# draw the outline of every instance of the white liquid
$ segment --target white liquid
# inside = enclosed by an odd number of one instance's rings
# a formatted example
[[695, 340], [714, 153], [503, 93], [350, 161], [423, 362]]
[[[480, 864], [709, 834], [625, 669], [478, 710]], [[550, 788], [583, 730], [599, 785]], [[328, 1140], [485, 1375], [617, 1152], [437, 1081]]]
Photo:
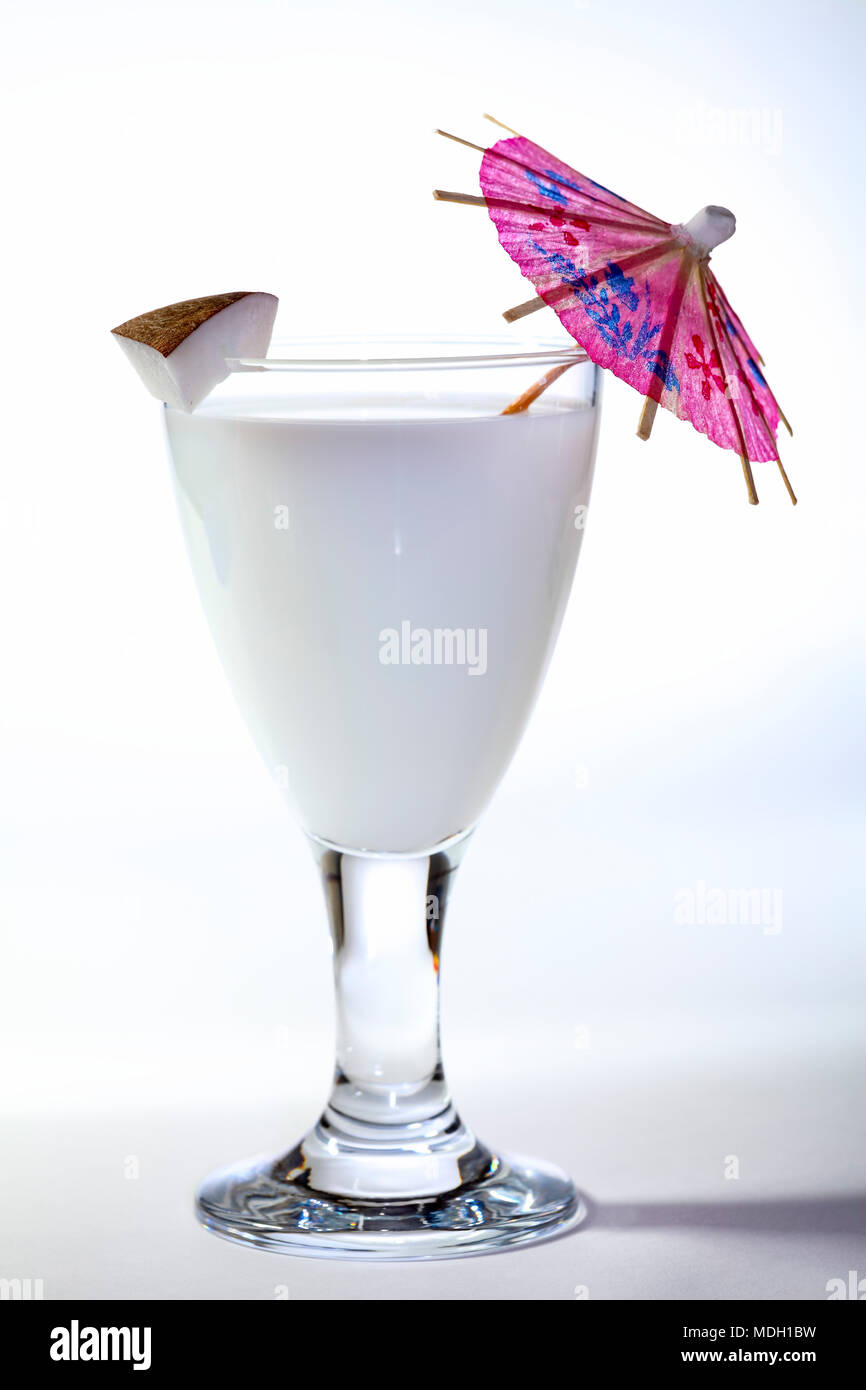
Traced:
[[[598, 409], [544, 409], [502, 418], [502, 402], [376, 404], [375, 419], [360, 419], [352, 401], [330, 403], [327, 418], [306, 418], [300, 402], [289, 416], [266, 400], [213, 398], [193, 414], [165, 411], [183, 527], [202, 600], [225, 669], [254, 739], [309, 832], [349, 849], [418, 853], [471, 826], [483, 811], [516, 748], [539, 690], [563, 616], [583, 534], [580, 511], [590, 500]], [[459, 643], [440, 640], [438, 664], [402, 664], [405, 626], [430, 633], [430, 656], [436, 656], [435, 629], [463, 630], [468, 647], [461, 665]], [[383, 664], [384, 633], [396, 631], [398, 664]], [[426, 653], [416, 637], [415, 662]]]

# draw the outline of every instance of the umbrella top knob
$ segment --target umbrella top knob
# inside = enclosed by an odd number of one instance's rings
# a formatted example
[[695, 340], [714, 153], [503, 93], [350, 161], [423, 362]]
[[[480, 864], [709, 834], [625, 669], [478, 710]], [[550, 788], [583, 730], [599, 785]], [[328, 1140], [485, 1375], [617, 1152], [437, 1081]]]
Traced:
[[734, 214], [726, 208], [714, 205], [710, 205], [705, 207], [687, 222], [674, 228], [675, 235], [700, 259], [706, 258], [715, 247], [730, 238], [736, 230], [736, 220]]

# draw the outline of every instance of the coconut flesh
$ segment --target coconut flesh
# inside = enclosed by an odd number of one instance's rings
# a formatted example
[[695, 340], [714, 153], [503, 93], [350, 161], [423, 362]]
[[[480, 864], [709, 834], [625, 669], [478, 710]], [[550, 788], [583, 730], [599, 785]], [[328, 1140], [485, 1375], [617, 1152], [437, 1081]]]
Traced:
[[274, 295], [258, 292], [234, 292], [175, 303], [131, 319], [111, 331], [152, 395], [173, 407], [190, 413], [229, 372], [226, 358], [266, 356], [279, 300]]

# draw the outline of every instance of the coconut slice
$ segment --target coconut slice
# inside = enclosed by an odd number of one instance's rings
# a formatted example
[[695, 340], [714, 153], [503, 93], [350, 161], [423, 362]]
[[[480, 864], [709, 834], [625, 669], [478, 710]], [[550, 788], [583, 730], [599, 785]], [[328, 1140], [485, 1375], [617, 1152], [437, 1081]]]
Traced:
[[279, 299], [269, 293], [233, 292], [180, 302], [143, 314], [120, 325], [111, 331], [152, 395], [173, 407], [189, 412], [229, 373], [226, 357], [265, 357], [270, 341]]

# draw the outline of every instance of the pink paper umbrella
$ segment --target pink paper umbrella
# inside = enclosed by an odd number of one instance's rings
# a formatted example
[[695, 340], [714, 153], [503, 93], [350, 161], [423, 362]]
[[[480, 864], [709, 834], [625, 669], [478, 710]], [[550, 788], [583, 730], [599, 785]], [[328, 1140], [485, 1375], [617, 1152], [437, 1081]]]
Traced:
[[[791, 431], [764, 377], [762, 359], [709, 266], [710, 252], [735, 232], [735, 218], [727, 209], [710, 206], [684, 224], [667, 223], [585, 176], [517, 133], [487, 148], [459, 140], [484, 154], [479, 175], [483, 197], [435, 191], [438, 199], [486, 206], [502, 245], [537, 291], [538, 296], [504, 313], [509, 322], [550, 305], [570, 334], [597, 364], [612, 371], [646, 398], [637, 434], [647, 440], [658, 405], [688, 421], [721, 448], [734, 450], [740, 457], [751, 503], [758, 503], [751, 462], [775, 460], [793, 503], [796, 499], [775, 445], [779, 420]], [[514, 406], [522, 409], [550, 382], [545, 379]]]

